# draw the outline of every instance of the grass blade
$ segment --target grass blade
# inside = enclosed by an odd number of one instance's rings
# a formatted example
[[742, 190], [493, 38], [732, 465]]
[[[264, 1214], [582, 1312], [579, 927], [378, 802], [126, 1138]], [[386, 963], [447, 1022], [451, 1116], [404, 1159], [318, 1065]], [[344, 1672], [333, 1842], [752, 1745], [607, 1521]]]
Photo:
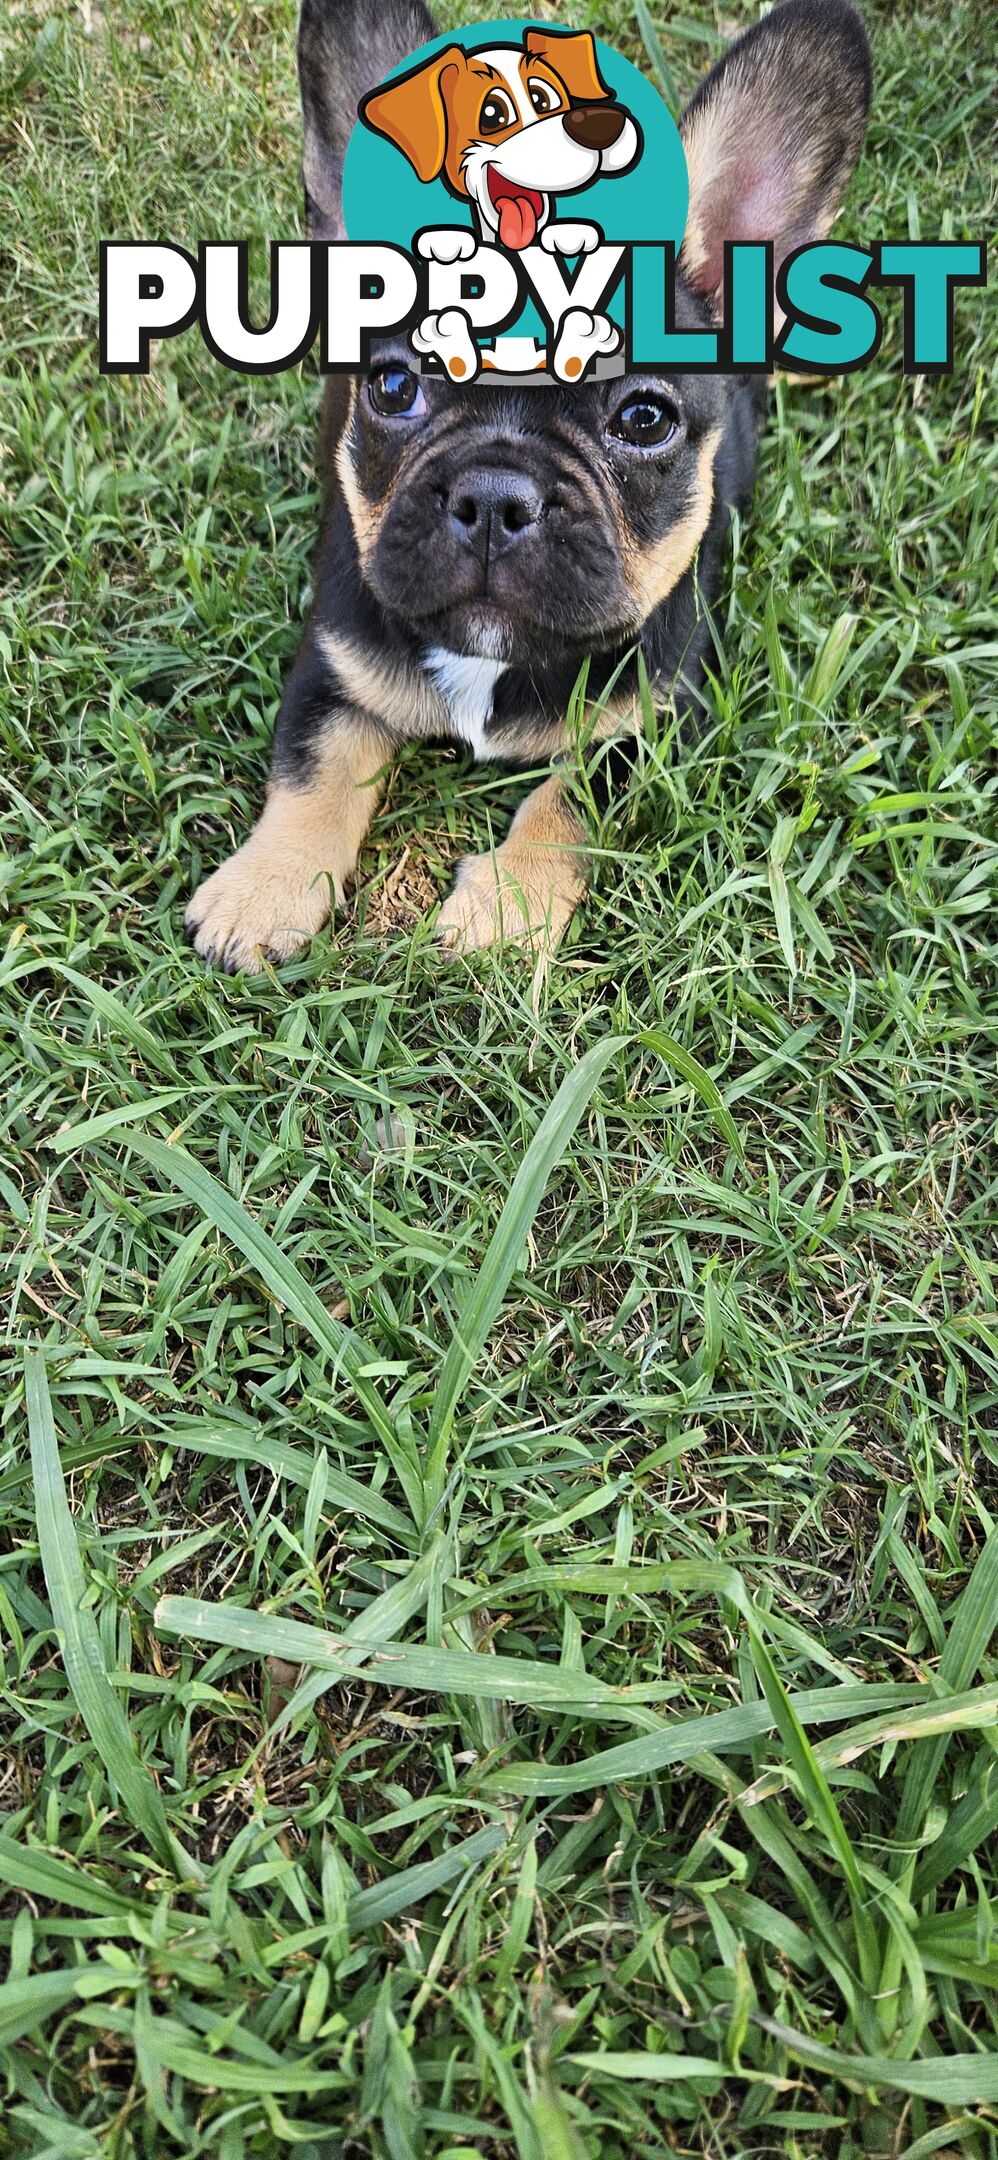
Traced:
[[138, 1757], [125, 1712], [110, 1682], [94, 1613], [86, 1603], [86, 1584], [61, 1467], [44, 1360], [39, 1353], [25, 1353], [25, 1384], [39, 1550], [54, 1623], [62, 1650], [67, 1681], [83, 1722], [128, 1818], [165, 1867], [186, 1877], [198, 1872], [173, 1838], [156, 1784]]
[[410, 1911], [435, 1891], [463, 1875], [496, 1852], [507, 1842], [507, 1832], [500, 1823], [485, 1827], [436, 1858], [405, 1869], [381, 1882], [354, 1894], [348, 1902], [347, 1915], [351, 1929], [361, 1930], [371, 1928], [403, 1911]]
[[794, 820], [785, 818], [778, 822], [768, 860], [768, 879], [772, 906], [779, 942], [791, 981], [796, 976], [796, 954], [789, 888], [785, 870], [785, 863], [795, 828]]
[[134, 1909], [131, 1899], [117, 1893], [79, 1866], [71, 1866], [36, 1846], [23, 1846], [10, 1836], [0, 1834], [0, 1878], [9, 1886], [73, 1911], [108, 1919], [125, 1917]]
[[740, 1162], [744, 1162], [744, 1150], [737, 1126], [714, 1081], [699, 1061], [674, 1038], [661, 1029], [642, 1033], [640, 1040], [680, 1074], [691, 1085], [710, 1111], [719, 1129]]
[[[179, 1423], [169, 1425], [163, 1436], [170, 1446], [224, 1460], [260, 1465], [298, 1487], [307, 1490], [314, 1470], [314, 1459], [287, 1442], [235, 1425], [210, 1427], [206, 1420], [204, 1425]], [[414, 1544], [413, 1523], [376, 1490], [335, 1469], [327, 1467], [326, 1500], [330, 1506], [378, 1525], [405, 1547]]]
[[965, 1866], [973, 1854], [983, 1846], [989, 1845], [998, 1829], [998, 1762], [991, 1754], [985, 1778], [977, 1782], [950, 1813], [944, 1831], [929, 1847], [916, 1868], [910, 1891], [911, 1900], [916, 1905], [959, 1867]]
[[[835, 2075], [843, 2083], [908, 2092], [945, 2106], [984, 2104], [998, 2099], [998, 2055], [958, 2055], [911, 2062], [895, 2061], [886, 2056], [850, 2055], [826, 2046], [771, 2019], [757, 2016], [754, 2020], [796, 2059]], [[638, 2081], [656, 2082], [695, 2077], [757, 2079], [762, 2075], [703, 2057], [626, 2051], [571, 2054], [567, 2059], [587, 2071]]]
[[[179, 1076], [175, 1062], [166, 1045], [158, 1039], [138, 1016], [106, 987], [54, 955], [47, 955], [19, 966], [4, 977], [6, 985], [40, 971], [62, 978], [84, 998], [98, 1018], [112, 1031], [122, 1034], [145, 1063], [162, 1071], [174, 1082]], [[76, 1134], [71, 1130], [55, 1136], [52, 1145], [61, 1150], [74, 1144]]]
[[515, 1177], [482, 1265], [470, 1286], [443, 1365], [430, 1424], [431, 1468], [428, 1485], [435, 1502], [440, 1496], [446, 1449], [462, 1391], [484, 1348], [499, 1311], [552, 1172], [584, 1112], [604, 1070], [621, 1047], [625, 1038], [612, 1036], [594, 1046], [566, 1076], [532, 1138]]
[[241, 1650], [256, 1656], [275, 1656], [328, 1673], [357, 1676], [376, 1684], [486, 1700], [520, 1702], [580, 1716], [638, 1718], [638, 1722], [658, 1724], [641, 1706], [661, 1693], [655, 1682], [620, 1688], [539, 1660], [519, 1659], [388, 1641], [359, 1643], [308, 1625], [224, 1603], [212, 1604], [180, 1597], [166, 1597], [156, 1607], [156, 1623], [164, 1631]]
[[[772, 1730], [777, 1720], [768, 1703], [762, 1702], [672, 1721], [662, 1730], [589, 1756], [585, 1760], [554, 1765], [514, 1763], [482, 1778], [482, 1789], [535, 1797], [563, 1795], [639, 1778], [708, 1753], [744, 1752], [752, 1741]], [[925, 1695], [922, 1687], [891, 1683], [851, 1688], [829, 1688], [803, 1692], [789, 1697], [795, 1713], [803, 1724], [833, 1722], [880, 1709], [899, 1708]]]
[[880, 1970], [876, 1934], [869, 1910], [869, 1896], [850, 1840], [824, 1774], [757, 1626], [750, 1625], [749, 1633], [753, 1662], [792, 1768], [801, 1797], [841, 1867], [849, 1893], [862, 1977], [869, 1991], [875, 1991]]
[[173, 2018], [162, 2017], [151, 2019], [146, 2036], [148, 2055], [174, 2076], [215, 2091], [221, 2086], [234, 2094], [256, 2096], [277, 2094], [307, 2096], [328, 2092], [343, 2084], [339, 2072], [316, 2067], [314, 2057], [303, 2057], [298, 2064], [290, 2050], [272, 2063], [252, 2062], [194, 2045], [188, 2029]]
[[732, 2076], [745, 2076], [751, 2073], [733, 2071], [730, 2065], [709, 2057], [676, 2053], [658, 2053], [625, 2050], [572, 2053], [567, 2059], [587, 2071], [642, 2082], [671, 2082], [681, 2079], [715, 2078], [720, 2081]]
[[565, 2110], [556, 2087], [546, 2079], [533, 2101], [533, 2127], [546, 2160], [587, 2160], [593, 2146], [584, 2144]]
[[56, 1971], [36, 1974], [0, 1984], [0, 2048], [6, 2048], [37, 2029], [47, 2018], [57, 2015], [76, 1999], [118, 1992], [122, 1985], [122, 1973], [83, 1964]]
[[681, 102], [673, 74], [666, 58], [662, 44], [645, 0], [635, 0], [634, 11], [636, 22], [653, 72], [665, 102], [673, 118], [677, 120], [681, 107]]
[[[985, 1540], [969, 1580], [955, 1604], [939, 1667], [939, 1683], [958, 1695], [968, 1689], [989, 1647], [998, 1611], [998, 1537], [993, 1532]], [[909, 1863], [907, 1856], [918, 1839], [948, 1745], [948, 1733], [943, 1733], [913, 1759], [906, 1777], [897, 1828], [898, 1868], [902, 1874]]]
[[832, 626], [823, 641], [803, 688], [802, 701], [807, 717], [824, 717], [843, 679], [846, 662], [858, 623], [858, 616], [845, 612]]
[[[821, 1773], [848, 1765], [873, 1748], [908, 1741], [924, 1742], [953, 1732], [987, 1729], [998, 1723], [998, 1684], [950, 1697], [931, 1696], [924, 1702], [851, 1728], [818, 1745], [813, 1752], [814, 1762]], [[742, 1806], [770, 1797], [788, 1781], [789, 1772], [776, 1767], [766, 1771], [742, 1796]]]
[[754, 2020], [798, 2060], [837, 2076], [842, 2082], [901, 2091], [943, 2106], [983, 2105], [998, 2100], [998, 2055], [993, 2053], [961, 2054], [916, 2060], [896, 2060], [880, 2055], [848, 2055], [768, 2018], [760, 2016]]
[[[349, 1382], [377, 1434], [391, 1454], [398, 1475], [408, 1483], [407, 1499], [418, 1499], [418, 1487], [413, 1483], [411, 1466], [401, 1457], [393, 1420], [367, 1370], [377, 1361], [373, 1349], [353, 1330], [334, 1318], [292, 1261], [239, 1201], [190, 1155], [147, 1134], [128, 1131], [125, 1144], [196, 1205], [245, 1257], [275, 1298], [310, 1332], [312, 1338]], [[72, 1132], [58, 1137], [71, 1145]]]

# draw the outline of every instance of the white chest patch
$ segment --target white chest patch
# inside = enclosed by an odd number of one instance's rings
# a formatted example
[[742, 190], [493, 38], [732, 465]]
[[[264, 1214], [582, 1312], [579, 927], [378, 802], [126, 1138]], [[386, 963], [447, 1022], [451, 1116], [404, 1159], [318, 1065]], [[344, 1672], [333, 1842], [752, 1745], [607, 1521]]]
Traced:
[[443, 648], [432, 648], [426, 655], [425, 666], [447, 707], [454, 734], [468, 744], [477, 759], [486, 759], [491, 755], [485, 732], [491, 717], [496, 686], [507, 669], [507, 663], [483, 657], [456, 655]]

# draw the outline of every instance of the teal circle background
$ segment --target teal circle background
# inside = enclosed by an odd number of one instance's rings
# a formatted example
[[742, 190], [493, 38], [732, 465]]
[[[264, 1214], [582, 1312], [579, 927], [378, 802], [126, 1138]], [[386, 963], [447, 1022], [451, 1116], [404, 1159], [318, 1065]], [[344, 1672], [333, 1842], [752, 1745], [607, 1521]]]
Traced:
[[[559, 217], [597, 222], [608, 241], [671, 242], [679, 250], [688, 210], [688, 175], [682, 144], [675, 122], [657, 91], [628, 59], [597, 38], [595, 42], [601, 75], [616, 98], [630, 111], [643, 133], [643, 150], [635, 168], [619, 178], [607, 177], [578, 192], [554, 197]], [[399, 149], [359, 121], [350, 140], [345, 161], [343, 196], [346, 231], [351, 242], [380, 241], [411, 248], [413, 235], [429, 226], [473, 226], [471, 203], [454, 197], [442, 180], [423, 184]], [[407, 73], [424, 58], [455, 43], [470, 49], [505, 43], [520, 45], [527, 28], [552, 31], [549, 23], [507, 18], [464, 27], [426, 42], [384, 79]]]

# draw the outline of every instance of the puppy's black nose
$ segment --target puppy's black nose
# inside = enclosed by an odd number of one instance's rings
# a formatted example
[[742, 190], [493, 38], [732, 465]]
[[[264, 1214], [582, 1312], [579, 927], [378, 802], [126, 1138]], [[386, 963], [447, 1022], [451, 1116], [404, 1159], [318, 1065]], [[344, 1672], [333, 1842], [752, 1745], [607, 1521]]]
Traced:
[[510, 469], [482, 468], [463, 473], [451, 488], [447, 503], [448, 512], [459, 541], [481, 560], [498, 557], [509, 551], [523, 535], [540, 520], [544, 509], [544, 499], [539, 489], [527, 475]]
[[564, 128], [571, 140], [585, 149], [601, 151], [610, 147], [620, 138], [628, 117], [622, 108], [609, 103], [573, 108], [564, 115]]

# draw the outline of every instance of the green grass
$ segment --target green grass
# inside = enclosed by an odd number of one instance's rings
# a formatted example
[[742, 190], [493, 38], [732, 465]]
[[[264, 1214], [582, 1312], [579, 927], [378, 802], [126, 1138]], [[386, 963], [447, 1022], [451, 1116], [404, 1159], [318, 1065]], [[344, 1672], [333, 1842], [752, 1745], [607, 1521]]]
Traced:
[[[6, 262], [0, 419], [3, 872], [10, 913], [3, 976], [6, 1352], [0, 1612], [4, 1654], [0, 1779], [2, 2154], [85, 2160], [212, 2154], [223, 2160], [600, 2160], [998, 2154], [995, 1883], [998, 1546], [990, 1542], [998, 1446], [995, 734], [985, 675], [993, 552], [985, 297], [960, 300], [957, 373], [929, 384], [901, 377], [896, 293], [878, 363], [844, 382], [779, 390], [753, 513], [738, 541], [710, 731], [700, 745], [662, 718], [627, 799], [602, 831], [596, 890], [545, 980], [511, 955], [447, 962], [433, 948], [431, 910], [457, 855], [503, 831], [519, 786], [446, 754], [406, 756], [373, 831], [355, 906], [293, 966], [251, 982], [207, 975], [182, 942], [184, 897], [245, 831], [261, 799], [274, 706], [305, 602], [313, 531], [314, 370], [254, 382], [224, 374], [190, 335], [159, 350], [149, 380], [100, 380], [95, 361], [96, 239], [293, 233], [298, 203], [292, 8], [283, 0], [120, 0], [54, 7], [13, 2], [4, 27], [0, 189]], [[873, 16], [878, 89], [869, 150], [840, 229], [855, 237], [978, 235], [985, 225], [985, 15], [960, 2]], [[687, 89], [717, 37], [653, 7], [666, 67]], [[574, 10], [639, 50], [628, 10]]]

